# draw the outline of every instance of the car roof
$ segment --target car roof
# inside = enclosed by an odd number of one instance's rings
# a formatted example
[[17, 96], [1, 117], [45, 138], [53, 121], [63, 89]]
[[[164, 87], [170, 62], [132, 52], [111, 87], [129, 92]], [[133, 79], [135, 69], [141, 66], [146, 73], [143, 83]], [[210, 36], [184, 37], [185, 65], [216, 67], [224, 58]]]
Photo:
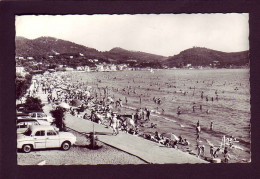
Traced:
[[31, 119], [25, 118], [27, 119], [17, 119], [17, 123], [22, 122], [27, 122], [32, 121], [39, 122], [35, 119]]
[[43, 112], [31, 112], [31, 113], [44, 114], [46, 113]]
[[34, 125], [30, 126], [31, 131], [40, 130], [55, 130], [54, 127], [55, 126], [41, 125]]
[[19, 116], [30, 116], [26, 113], [20, 112], [17, 112], [16, 115]]

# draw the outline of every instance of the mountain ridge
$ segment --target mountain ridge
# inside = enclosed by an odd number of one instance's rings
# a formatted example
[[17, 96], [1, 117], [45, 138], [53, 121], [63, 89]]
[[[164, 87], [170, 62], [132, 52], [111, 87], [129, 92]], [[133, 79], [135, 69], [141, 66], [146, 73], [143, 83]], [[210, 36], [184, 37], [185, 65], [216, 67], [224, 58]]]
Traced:
[[178, 54], [171, 56], [167, 57], [160, 55], [153, 54], [145, 52], [137, 51], [132, 51], [124, 49], [120, 47], [115, 47], [108, 51], [102, 52], [95, 49], [91, 48], [68, 41], [51, 37], [40, 37], [32, 40], [22, 37], [18, 36], [15, 40], [16, 44], [16, 56], [26, 56], [24, 57], [32, 56], [36, 58], [44, 58], [48, 59], [48, 56], [56, 55], [63, 55], [56, 58], [62, 59], [64, 55], [71, 55], [78, 59], [78, 62], [89, 59], [96, 59], [101, 60], [98, 62], [105, 62], [119, 64], [125, 63], [135, 67], [151, 67], [156, 68], [171, 67], [184, 67], [188, 65], [195, 66], [211, 66], [214, 62], [214, 67], [226, 67], [234, 65], [241, 66], [249, 64], [249, 51], [235, 52], [224, 52], [210, 49], [203, 47], [195, 47], [184, 50]]

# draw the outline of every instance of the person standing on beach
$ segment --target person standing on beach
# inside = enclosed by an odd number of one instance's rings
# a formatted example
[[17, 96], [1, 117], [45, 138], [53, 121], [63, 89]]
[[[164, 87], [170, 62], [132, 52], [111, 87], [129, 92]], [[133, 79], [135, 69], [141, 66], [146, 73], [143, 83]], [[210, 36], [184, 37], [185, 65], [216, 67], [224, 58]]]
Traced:
[[198, 155], [196, 156], [199, 158], [201, 154], [201, 146], [200, 148], [199, 144], [197, 144]]
[[195, 105], [194, 103], [192, 107], [193, 111], [194, 113], [195, 111]]
[[150, 118], [150, 110], [146, 108], [146, 120], [148, 120], [149, 122]]
[[112, 120], [112, 124], [110, 125], [112, 125], [113, 133], [112, 135], [117, 135], [118, 134], [117, 123], [117, 119], [116, 114], [113, 114]]
[[220, 151], [220, 148], [217, 148], [213, 155], [214, 158], [218, 157], [217, 153]]
[[200, 139], [200, 134], [201, 130], [199, 122], [199, 120], [198, 120], [196, 128], [196, 132], [197, 136], [196, 140], [199, 141]]
[[214, 153], [213, 146], [210, 146], [210, 154], [212, 158], [214, 157]]
[[228, 163], [229, 159], [228, 150], [226, 146], [224, 149], [224, 162], [227, 163]]

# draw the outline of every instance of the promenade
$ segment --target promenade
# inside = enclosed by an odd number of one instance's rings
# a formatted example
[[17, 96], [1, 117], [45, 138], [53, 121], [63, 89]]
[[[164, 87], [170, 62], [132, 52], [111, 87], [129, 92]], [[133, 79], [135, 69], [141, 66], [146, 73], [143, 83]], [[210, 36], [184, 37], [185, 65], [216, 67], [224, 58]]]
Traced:
[[[131, 154], [140, 158], [148, 163], [155, 164], [183, 164], [187, 163], [191, 164], [198, 163], [208, 163], [208, 162], [189, 154], [176, 149], [166, 147], [160, 144], [129, 134], [120, 131], [117, 136], [112, 135], [112, 129], [88, 120], [83, 119], [73, 116], [69, 114], [65, 114], [65, 120], [66, 126], [78, 132], [83, 133], [88, 133], [93, 132], [93, 128], [98, 137], [98, 140], [104, 143]], [[46, 105], [42, 108], [47, 115], [50, 115], [49, 111], [51, 110], [51, 105], [47, 103], [47, 95], [40, 91], [37, 95], [41, 98], [42, 102]]]

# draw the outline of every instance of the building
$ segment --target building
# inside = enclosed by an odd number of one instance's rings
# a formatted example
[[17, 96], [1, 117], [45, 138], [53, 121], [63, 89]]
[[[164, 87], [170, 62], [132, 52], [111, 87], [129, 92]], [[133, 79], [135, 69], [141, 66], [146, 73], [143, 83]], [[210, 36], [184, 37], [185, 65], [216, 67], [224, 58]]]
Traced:
[[113, 71], [117, 71], [117, 66], [113, 64], [110, 66], [110, 70]]
[[79, 66], [75, 69], [78, 71], [85, 71], [85, 67], [83, 66]]
[[97, 65], [96, 71], [104, 71], [104, 66], [102, 65]]
[[68, 71], [74, 71], [74, 69], [70, 67], [65, 67], [65, 70]]
[[122, 71], [123, 70], [127, 68], [127, 65], [125, 64], [121, 65], [119, 65], [117, 66], [118, 70]]
[[91, 70], [89, 66], [85, 66], [85, 70], [86, 72], [90, 72]]
[[27, 57], [28, 60], [33, 60], [35, 58], [31, 57]]

